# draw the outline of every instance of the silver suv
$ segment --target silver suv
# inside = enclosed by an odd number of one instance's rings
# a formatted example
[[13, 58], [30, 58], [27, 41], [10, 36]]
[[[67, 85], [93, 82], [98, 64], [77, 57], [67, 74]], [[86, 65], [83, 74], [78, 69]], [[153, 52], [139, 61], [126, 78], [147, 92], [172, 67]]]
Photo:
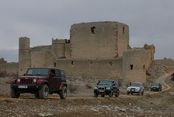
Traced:
[[130, 94], [134, 95], [132, 94], [136, 93], [140, 95], [143, 95], [144, 93], [144, 87], [142, 83], [138, 82], [131, 82], [127, 88], [127, 92], [128, 96]]

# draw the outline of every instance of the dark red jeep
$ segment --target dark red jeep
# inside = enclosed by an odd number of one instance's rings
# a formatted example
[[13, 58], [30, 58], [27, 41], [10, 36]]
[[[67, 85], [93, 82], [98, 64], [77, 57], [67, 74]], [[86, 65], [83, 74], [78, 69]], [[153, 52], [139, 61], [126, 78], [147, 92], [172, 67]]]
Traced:
[[22, 76], [15, 80], [11, 83], [11, 97], [14, 98], [18, 98], [20, 95], [20, 93], [30, 93], [35, 94], [36, 99], [37, 98], [41, 98], [44, 99], [48, 97], [48, 94], [58, 93], [61, 99], [65, 99], [65, 98], [67, 95], [67, 86], [65, 74], [63, 70], [51, 68], [28, 68], [27, 72]]

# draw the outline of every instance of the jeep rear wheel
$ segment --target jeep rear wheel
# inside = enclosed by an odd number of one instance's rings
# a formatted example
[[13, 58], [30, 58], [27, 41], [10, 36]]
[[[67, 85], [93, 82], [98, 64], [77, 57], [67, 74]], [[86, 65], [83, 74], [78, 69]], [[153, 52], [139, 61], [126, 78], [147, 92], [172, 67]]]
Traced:
[[11, 89], [11, 98], [19, 98], [20, 94], [21, 93], [19, 93], [15, 90], [12, 88]]
[[39, 98], [39, 93], [38, 92], [34, 94], [35, 96], [35, 98]]
[[48, 97], [49, 91], [48, 85], [44, 84], [39, 91], [39, 98], [44, 99], [46, 99]]
[[63, 88], [59, 93], [59, 95], [61, 99], [65, 99], [67, 95], [67, 87], [63, 87]]

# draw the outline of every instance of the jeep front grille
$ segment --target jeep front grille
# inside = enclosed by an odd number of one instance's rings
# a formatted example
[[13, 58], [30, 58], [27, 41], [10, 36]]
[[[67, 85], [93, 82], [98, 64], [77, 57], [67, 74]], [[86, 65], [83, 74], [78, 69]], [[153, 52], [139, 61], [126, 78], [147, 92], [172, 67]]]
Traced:
[[20, 84], [32, 84], [33, 83], [33, 79], [20, 79]]

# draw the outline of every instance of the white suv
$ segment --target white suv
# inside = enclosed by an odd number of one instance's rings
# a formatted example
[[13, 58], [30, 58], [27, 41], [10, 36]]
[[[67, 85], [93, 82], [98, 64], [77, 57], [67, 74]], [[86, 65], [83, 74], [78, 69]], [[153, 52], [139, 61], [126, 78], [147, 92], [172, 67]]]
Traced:
[[142, 83], [138, 82], [134, 82], [130, 83], [130, 84], [127, 88], [127, 92], [128, 96], [130, 94], [138, 93], [136, 94], [143, 95], [144, 93], [144, 87]]

